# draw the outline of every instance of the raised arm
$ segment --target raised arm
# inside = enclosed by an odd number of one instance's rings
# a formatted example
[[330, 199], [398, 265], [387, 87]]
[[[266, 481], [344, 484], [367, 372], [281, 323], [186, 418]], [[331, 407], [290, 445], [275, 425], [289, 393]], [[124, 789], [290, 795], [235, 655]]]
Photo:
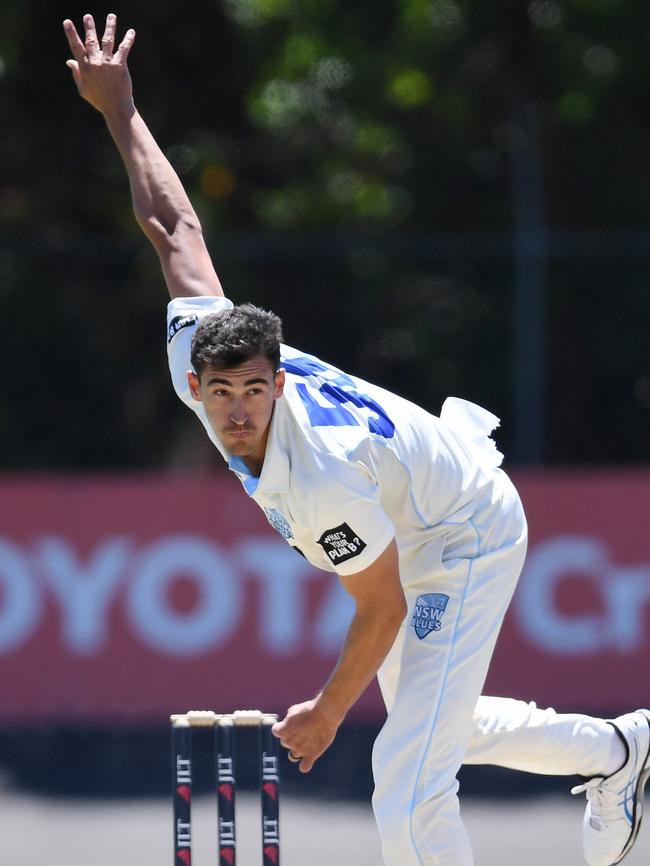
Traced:
[[71, 20], [65, 20], [63, 26], [74, 58], [67, 61], [81, 96], [102, 114], [121, 155], [129, 177], [134, 211], [138, 223], [158, 253], [170, 297], [223, 296], [223, 291], [207, 250], [198, 218], [179, 179], [135, 107], [127, 59], [135, 38], [135, 31], [129, 30], [115, 51], [116, 16], [109, 13], [100, 47], [92, 15], [84, 15], [85, 41], [81, 40]]

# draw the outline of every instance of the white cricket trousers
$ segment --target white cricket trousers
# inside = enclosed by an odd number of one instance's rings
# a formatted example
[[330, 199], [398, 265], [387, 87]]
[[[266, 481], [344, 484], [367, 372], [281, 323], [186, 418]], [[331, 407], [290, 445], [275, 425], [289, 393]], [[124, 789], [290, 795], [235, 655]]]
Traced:
[[[388, 716], [373, 749], [374, 796], [373, 803], [386, 866], [472, 866], [471, 846], [460, 818], [456, 776], [462, 763], [490, 763], [534, 772], [567, 774], [596, 772], [607, 761], [611, 739], [599, 737], [599, 721], [580, 716], [560, 716], [520, 701], [480, 696], [499, 630], [522, 567], [526, 551], [527, 527], [519, 496], [505, 473], [497, 469], [494, 489], [488, 492], [469, 521], [450, 526], [438, 560], [427, 574], [408, 580], [404, 588], [409, 612], [378, 677]], [[413, 623], [416, 599], [431, 592], [449, 597], [438, 628], [419, 638]]]

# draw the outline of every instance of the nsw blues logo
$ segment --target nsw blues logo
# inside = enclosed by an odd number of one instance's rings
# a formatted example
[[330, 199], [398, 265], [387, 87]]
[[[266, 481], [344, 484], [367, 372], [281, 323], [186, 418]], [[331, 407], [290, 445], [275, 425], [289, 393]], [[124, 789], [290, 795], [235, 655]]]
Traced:
[[268, 521], [272, 527], [286, 539], [290, 539], [293, 535], [291, 526], [281, 513], [276, 509], [265, 508], [264, 510]]
[[449, 596], [438, 593], [430, 593], [419, 596], [416, 600], [414, 607], [414, 611], [411, 623], [418, 638], [422, 639], [432, 632], [436, 632], [441, 629], [443, 616], [449, 600]]

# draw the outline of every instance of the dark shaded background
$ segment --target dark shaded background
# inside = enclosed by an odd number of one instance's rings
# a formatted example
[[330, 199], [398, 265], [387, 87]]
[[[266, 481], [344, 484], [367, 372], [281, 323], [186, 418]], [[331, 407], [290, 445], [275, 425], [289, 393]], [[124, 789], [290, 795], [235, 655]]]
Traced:
[[[283, 315], [287, 341], [437, 410], [446, 394], [457, 393], [486, 405], [504, 419], [499, 443], [516, 463], [632, 463], [648, 460], [650, 284], [650, 195], [648, 103], [650, 8], [643, 0], [390, 0], [226, 0], [191, 4], [166, 0], [115, 5], [121, 34], [131, 25], [138, 33], [131, 61], [138, 106], [190, 190], [226, 291], [236, 301], [253, 300]], [[0, 293], [4, 318], [0, 407], [4, 470], [218, 466], [216, 455], [190, 415], [179, 408], [168, 382], [164, 352], [164, 288], [157, 264], [131, 217], [128, 184], [101, 117], [79, 99], [65, 63], [68, 53], [60, 21], [91, 10], [101, 22], [107, 10], [37, 0], [22, 4], [0, 2]]]

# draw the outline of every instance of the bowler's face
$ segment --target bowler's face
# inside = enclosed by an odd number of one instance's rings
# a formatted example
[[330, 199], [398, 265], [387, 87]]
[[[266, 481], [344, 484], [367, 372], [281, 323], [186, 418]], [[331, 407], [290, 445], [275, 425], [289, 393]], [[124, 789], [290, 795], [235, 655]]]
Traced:
[[193, 397], [203, 403], [211, 427], [231, 454], [242, 457], [254, 474], [259, 474], [263, 461], [275, 401], [282, 396], [285, 378], [284, 370], [275, 371], [266, 355], [260, 354], [234, 367], [224, 368], [207, 367], [198, 378], [193, 372], [188, 373], [188, 380]]

